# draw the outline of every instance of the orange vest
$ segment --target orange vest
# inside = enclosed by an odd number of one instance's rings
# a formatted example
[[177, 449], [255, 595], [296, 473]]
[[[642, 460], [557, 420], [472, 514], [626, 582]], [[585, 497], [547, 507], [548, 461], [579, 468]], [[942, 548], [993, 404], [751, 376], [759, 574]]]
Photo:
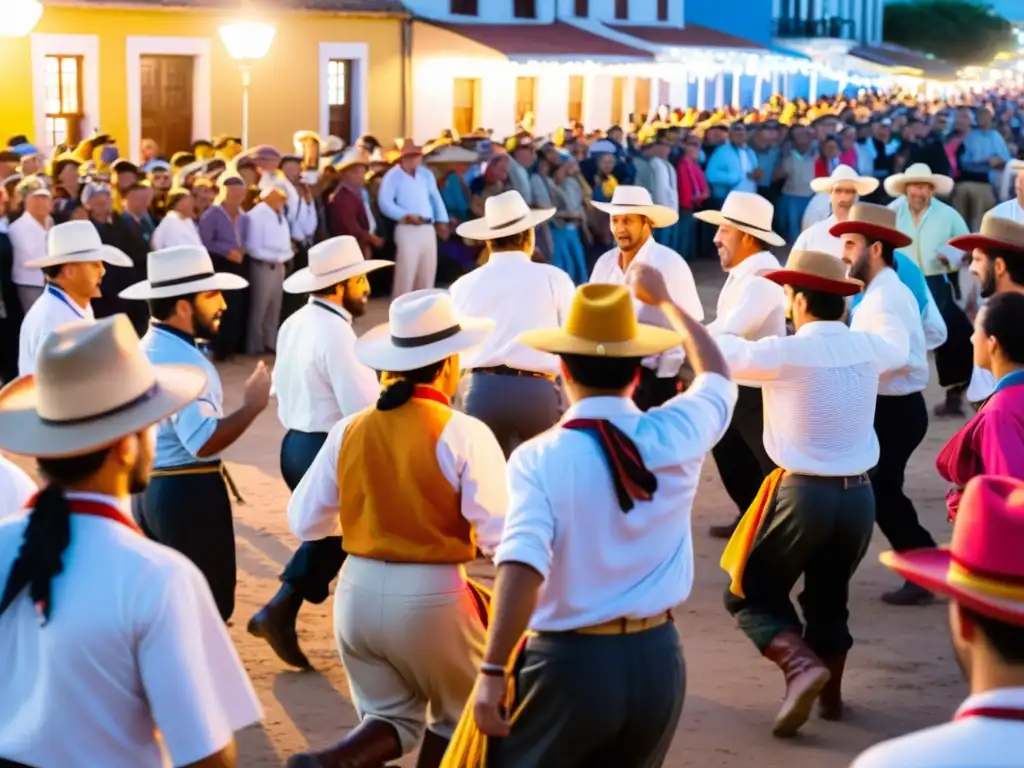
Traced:
[[371, 408], [356, 414], [345, 430], [338, 462], [340, 518], [345, 550], [350, 554], [381, 561], [447, 564], [461, 564], [474, 560], [477, 550], [474, 531], [461, 512], [461, 491], [453, 488], [440, 469], [437, 459], [437, 443], [452, 414], [451, 408], [437, 391], [418, 386], [418, 394], [397, 409], [386, 411]]

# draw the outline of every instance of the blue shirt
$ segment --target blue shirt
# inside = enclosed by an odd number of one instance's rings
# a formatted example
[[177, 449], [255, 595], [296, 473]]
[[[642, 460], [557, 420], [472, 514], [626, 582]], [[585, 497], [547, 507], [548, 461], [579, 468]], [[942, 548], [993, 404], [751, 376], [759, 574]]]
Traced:
[[927, 277], [955, 272], [959, 265], [953, 262], [948, 270], [937, 258], [940, 248], [945, 247], [952, 238], [969, 234], [969, 228], [961, 215], [952, 207], [934, 197], [918, 223], [915, 222], [905, 196], [901, 196], [888, 205], [897, 214], [897, 229], [915, 241], [903, 250]]
[[447, 223], [449, 218], [434, 175], [427, 167], [420, 165], [412, 176], [399, 166], [395, 166], [383, 176], [378, 193], [378, 207], [383, 214], [397, 223], [407, 215], [414, 215], [432, 223]]
[[[914, 297], [923, 316], [928, 302], [929, 294], [929, 289], [924, 275], [915, 263], [907, 256], [896, 250], [894, 262], [894, 268], [901, 282], [909, 288]], [[863, 298], [864, 292], [852, 296], [850, 307], [850, 313], [852, 314]]]
[[198, 399], [158, 424], [153, 469], [163, 469], [199, 463], [211, 463], [218, 460], [214, 457], [198, 458], [198, 453], [217, 430], [219, 419], [223, 417], [223, 389], [217, 370], [195, 345], [195, 341], [189, 335], [159, 323], [153, 323], [140, 342], [141, 348], [154, 365], [168, 364], [187, 365], [199, 368], [207, 375], [207, 382]]
[[986, 181], [996, 186], [999, 182], [1003, 170], [995, 170], [989, 165], [989, 161], [992, 156], [997, 156], [1005, 162], [1010, 161], [1010, 155], [1004, 139], [995, 129], [983, 130], [976, 128], [969, 132], [963, 141], [963, 153], [958, 161], [961, 172], [961, 180]]

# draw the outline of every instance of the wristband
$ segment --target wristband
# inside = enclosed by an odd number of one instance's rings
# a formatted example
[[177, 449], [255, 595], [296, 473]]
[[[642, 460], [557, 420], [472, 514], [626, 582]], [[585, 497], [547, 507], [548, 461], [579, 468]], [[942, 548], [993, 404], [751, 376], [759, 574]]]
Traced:
[[487, 662], [480, 664], [480, 674], [484, 676], [493, 677], [506, 677], [506, 672], [505, 667], [501, 665], [486, 663]]

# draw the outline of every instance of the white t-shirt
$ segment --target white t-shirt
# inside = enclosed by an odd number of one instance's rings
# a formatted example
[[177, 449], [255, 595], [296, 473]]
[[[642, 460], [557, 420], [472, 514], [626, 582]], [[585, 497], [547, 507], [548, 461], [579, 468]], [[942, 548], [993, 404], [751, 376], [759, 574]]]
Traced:
[[17, 515], [24, 510], [25, 505], [28, 501], [37, 491], [37, 485], [28, 474], [6, 457], [0, 454], [0, 519]]
[[[70, 524], [71, 540], [62, 557], [63, 571], [53, 579], [50, 621], [43, 627], [26, 589], [0, 617], [0, 757], [44, 768], [87, 765], [108, 768], [168, 768], [192, 763], [226, 748], [237, 731], [262, 719], [261, 707], [217, 610], [205, 578], [192, 562], [176, 551], [156, 543], [117, 521], [72, 513]], [[18, 517], [0, 521], [0, 573], [8, 574], [19, 552], [29, 517]], [[119, 506], [129, 518], [131, 514], [115, 498], [71, 492], [67, 496]]]

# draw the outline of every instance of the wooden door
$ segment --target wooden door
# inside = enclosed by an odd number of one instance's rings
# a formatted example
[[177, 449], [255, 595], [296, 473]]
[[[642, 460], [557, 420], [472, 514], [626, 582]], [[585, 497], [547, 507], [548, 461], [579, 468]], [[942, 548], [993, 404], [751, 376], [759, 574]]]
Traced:
[[611, 106], [611, 120], [613, 125], [621, 125], [623, 118], [625, 89], [626, 83], [625, 77], [619, 76], [615, 76], [612, 83]]
[[344, 141], [346, 146], [350, 146], [359, 137], [353, 136], [352, 121], [352, 105], [353, 101], [352, 84], [353, 61], [348, 60], [329, 60], [328, 66], [329, 135], [336, 136]]
[[453, 102], [452, 125], [456, 132], [462, 135], [467, 135], [475, 129], [478, 112], [477, 106], [480, 83], [479, 79], [473, 78], [455, 78], [453, 82]]
[[140, 57], [141, 81], [141, 139], [149, 138], [156, 141], [163, 156], [170, 157], [174, 152], [190, 150], [193, 140], [193, 91], [194, 59], [190, 56], [156, 55], [144, 55]]
[[634, 116], [633, 121], [637, 124], [641, 123], [645, 120], [651, 109], [652, 84], [650, 78], [645, 78], [637, 77], [635, 81], [634, 104]]

